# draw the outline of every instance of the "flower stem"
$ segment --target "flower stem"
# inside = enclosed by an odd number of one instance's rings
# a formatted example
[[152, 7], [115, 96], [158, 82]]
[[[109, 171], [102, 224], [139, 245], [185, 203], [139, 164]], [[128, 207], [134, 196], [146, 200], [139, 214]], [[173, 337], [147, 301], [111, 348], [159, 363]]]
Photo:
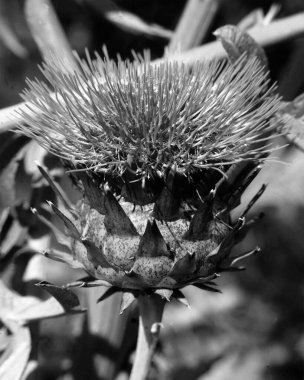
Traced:
[[159, 330], [164, 308], [165, 301], [156, 295], [138, 297], [139, 311], [139, 327], [137, 344], [135, 358], [130, 378], [129, 380], [145, 380], [148, 374], [159, 336]]

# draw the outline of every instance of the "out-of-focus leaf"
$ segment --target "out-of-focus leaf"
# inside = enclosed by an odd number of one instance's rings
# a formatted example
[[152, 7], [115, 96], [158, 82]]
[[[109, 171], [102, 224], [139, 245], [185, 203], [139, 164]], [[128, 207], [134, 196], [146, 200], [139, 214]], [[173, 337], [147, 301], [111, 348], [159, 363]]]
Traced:
[[13, 23], [13, 19], [16, 13], [21, 10], [16, 9], [16, 6], [18, 6], [18, 2], [11, 0], [12, 1], [0, 0], [0, 39], [7, 48], [16, 55], [20, 58], [24, 58], [28, 55], [27, 49], [23, 46], [14, 30]]
[[164, 38], [169, 39], [173, 36], [173, 32], [166, 29], [158, 25], [154, 24], [148, 24], [138, 16], [119, 7], [111, 0], [86, 0], [90, 5], [101, 13], [106, 19], [114, 24], [118, 27], [126, 30], [133, 33], [145, 34], [151, 36], [155, 36]]
[[0, 229], [0, 260], [4, 257], [12, 250], [15, 245], [21, 245], [24, 241], [26, 237], [26, 228], [20, 225], [19, 221], [14, 219], [9, 215], [6, 219], [6, 228]]
[[4, 324], [10, 333], [9, 337], [9, 342], [5, 350], [2, 354], [0, 358], [0, 380], [20, 380], [27, 365], [30, 353], [31, 347], [31, 342], [30, 333], [28, 327], [21, 325], [17, 322], [5, 320]]
[[[38, 303], [22, 310], [15, 314], [14, 318], [24, 322], [30, 322], [40, 320], [48, 319], [62, 316], [67, 314], [67, 311], [63, 307], [56, 299], [52, 297], [45, 301], [41, 301]], [[71, 314], [84, 313], [85, 309], [76, 308], [68, 309], [68, 313]]]
[[2, 133], [0, 136], [3, 142], [0, 148], [0, 213], [7, 207], [13, 206], [15, 201], [15, 175], [17, 170], [18, 164], [18, 155], [20, 150], [28, 141], [27, 137], [22, 136], [14, 135], [10, 133]]
[[273, 21], [273, 20], [279, 12], [281, 6], [277, 4], [272, 4], [268, 12], [265, 15], [262, 8], [259, 8], [254, 10], [247, 15], [237, 24], [238, 28], [242, 29], [243, 30], [247, 30], [255, 26], [260, 25], [267, 25], [271, 22]]
[[268, 66], [267, 58], [263, 49], [251, 36], [237, 27], [233, 25], [227, 25], [220, 28], [215, 31], [214, 34], [221, 43], [226, 51], [231, 62], [235, 62], [243, 53], [246, 53], [248, 57], [257, 57], [263, 67], [267, 70]]
[[304, 152], [304, 94], [302, 94], [290, 102], [283, 103], [281, 108], [278, 114], [278, 121], [281, 122], [278, 126], [282, 128], [281, 132], [283, 132], [287, 140], [293, 145], [294, 145]]
[[[42, 301], [35, 297], [27, 296], [21, 296], [7, 288], [0, 279], [0, 320], [8, 320], [18, 322], [19, 324], [47, 318], [57, 317], [67, 313], [77, 313], [85, 311], [72, 305], [72, 301], [76, 305], [76, 301], [74, 297], [78, 300], [75, 294], [68, 292], [73, 294], [71, 302], [70, 298], [65, 304], [65, 307], [54, 298], [51, 298], [45, 301]], [[72, 306], [68, 309], [68, 305]]]

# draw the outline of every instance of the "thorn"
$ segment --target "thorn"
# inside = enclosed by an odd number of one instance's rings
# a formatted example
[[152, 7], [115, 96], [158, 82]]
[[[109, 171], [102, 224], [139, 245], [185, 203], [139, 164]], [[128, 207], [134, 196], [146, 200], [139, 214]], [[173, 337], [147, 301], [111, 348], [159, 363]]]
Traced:
[[70, 211], [70, 212], [75, 218], [76, 214], [75, 211], [67, 199], [64, 195], [62, 190], [60, 188], [59, 190], [59, 185], [54, 182], [51, 178], [47, 172], [47, 170], [37, 161], [35, 161], [36, 164], [41, 174], [47, 182], [53, 191], [61, 200], [65, 208]]
[[249, 257], [255, 254], [259, 254], [261, 251], [260, 247], [257, 247], [253, 250], [249, 251], [234, 258], [232, 258], [231, 265], [232, 266], [238, 262], [239, 261]]
[[253, 206], [258, 200], [264, 192], [266, 189], [266, 184], [263, 184], [257, 193], [256, 193], [247, 206], [241, 217], [243, 217], [244, 218]]
[[102, 302], [104, 300], [108, 298], [114, 294], [121, 291], [121, 289], [117, 287], [113, 286], [112, 287], [108, 289], [97, 299], [96, 303]]

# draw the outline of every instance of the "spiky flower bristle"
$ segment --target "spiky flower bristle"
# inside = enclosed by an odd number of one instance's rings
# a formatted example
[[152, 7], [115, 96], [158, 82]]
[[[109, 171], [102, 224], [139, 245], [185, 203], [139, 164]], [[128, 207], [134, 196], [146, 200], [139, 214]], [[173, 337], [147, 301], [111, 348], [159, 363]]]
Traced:
[[262, 157], [264, 153], [269, 151], [269, 146], [263, 142], [274, 127], [270, 121], [279, 106], [279, 100], [272, 85], [269, 89], [269, 78], [257, 59], [242, 57], [234, 64], [216, 61], [198, 62], [191, 68], [181, 63], [165, 61], [157, 66], [146, 57], [137, 56], [134, 62], [114, 61], [107, 58], [103, 60], [98, 54], [94, 61], [89, 58], [85, 61], [78, 59], [80, 70], [72, 73], [62, 71], [55, 61], [43, 64], [42, 72], [48, 83], [37, 80], [28, 82], [28, 89], [23, 96], [30, 104], [28, 112], [22, 114], [28, 125], [20, 128], [23, 132], [33, 137], [54, 154], [73, 163], [75, 167], [100, 170], [104, 169], [123, 173], [126, 162], [132, 163], [132, 169], [146, 177], [158, 171], [163, 172], [174, 164], [182, 171], [186, 172], [191, 168], [221, 167], [244, 159]]

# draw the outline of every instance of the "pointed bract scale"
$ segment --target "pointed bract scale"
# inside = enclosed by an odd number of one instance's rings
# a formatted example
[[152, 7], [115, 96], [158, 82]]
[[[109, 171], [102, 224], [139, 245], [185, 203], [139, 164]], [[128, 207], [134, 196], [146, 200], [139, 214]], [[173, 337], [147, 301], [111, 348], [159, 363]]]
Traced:
[[120, 310], [120, 314], [124, 314], [122, 313], [133, 303], [136, 298], [135, 294], [138, 292], [124, 291], [123, 290], [122, 296]]
[[122, 197], [124, 197], [125, 201], [129, 202], [135, 205], [144, 206], [155, 202], [157, 195], [148, 185], [149, 180], [144, 180], [141, 175], [137, 175], [129, 170], [127, 169], [122, 176], [124, 183], [121, 192]]
[[46, 257], [52, 260], [65, 263], [66, 264], [75, 269], [84, 269], [84, 266], [78, 261], [74, 260], [74, 259], [71, 254], [61, 251], [54, 249], [50, 249], [52, 250], [43, 251], [42, 254]]
[[81, 237], [79, 232], [76, 227], [71, 220], [62, 213], [52, 202], [49, 201], [47, 202], [52, 209], [55, 214], [62, 220], [67, 230], [68, 235], [74, 238], [75, 239], [80, 240]]
[[193, 285], [198, 288], [202, 290], [209, 291], [209, 292], [222, 293], [220, 289], [215, 288], [206, 284], [194, 283]]
[[187, 300], [183, 293], [180, 290], [176, 289], [173, 291], [172, 298], [174, 298], [180, 302], [187, 307], [190, 308], [190, 305]]
[[74, 209], [70, 204], [65, 196], [64, 196], [63, 192], [59, 190], [58, 185], [56, 185], [47, 172], [43, 167], [43, 166], [38, 163], [38, 161], [36, 161], [36, 164], [40, 172], [47, 182], [51, 188], [58, 197], [62, 202], [65, 208], [75, 217], [77, 217], [76, 213]]
[[114, 294], [118, 292], [121, 292], [121, 289], [117, 287], [113, 286], [112, 287], [108, 289], [100, 296], [96, 302], [98, 303], [103, 301], [110, 297]]
[[168, 250], [166, 243], [161, 234], [155, 220], [154, 219], [151, 223], [148, 219], [144, 234], [141, 238], [137, 254], [135, 255], [138, 257], [152, 257], [165, 256], [170, 257], [170, 253]]
[[200, 240], [204, 239], [206, 236], [208, 223], [213, 219], [213, 213], [212, 211], [213, 207], [212, 202], [205, 202], [195, 213], [192, 218], [190, 224], [189, 229], [185, 235], [184, 234], [184, 239], [191, 240], [191, 241]]
[[105, 204], [105, 196], [104, 192], [93, 179], [90, 178], [88, 174], [84, 173], [80, 173], [76, 175], [80, 178], [80, 179], [83, 185], [85, 197], [86, 197], [91, 208], [97, 210], [100, 214], [105, 215], [106, 211]]
[[246, 270], [246, 268], [244, 267], [234, 267], [230, 266], [226, 267], [222, 266], [224, 267], [217, 268], [218, 272], [238, 272]]
[[231, 193], [228, 200], [227, 201], [228, 209], [230, 210], [235, 208], [240, 205], [241, 201], [241, 197], [245, 190], [261, 170], [261, 166], [257, 166], [252, 169], [247, 176], [240, 181], [239, 182], [237, 187]]
[[58, 243], [67, 247], [68, 249], [69, 245], [69, 240], [65, 234], [60, 230], [50, 221], [38, 212], [37, 209], [33, 208], [31, 208], [31, 212], [32, 211], [34, 215], [36, 215], [38, 219], [48, 227], [49, 227], [52, 232], [53, 232]]
[[216, 265], [225, 259], [230, 253], [235, 241], [235, 230], [232, 230], [228, 236], [211, 252], [206, 256], [206, 263], [210, 263], [214, 265]]
[[195, 254], [192, 254], [186, 253], [182, 258], [176, 261], [172, 269], [169, 274], [170, 277], [179, 279], [180, 278], [195, 273], [198, 269], [198, 263]]
[[168, 174], [163, 188], [160, 195], [155, 203], [153, 212], [153, 216], [158, 220], [173, 221], [180, 219], [181, 215], [181, 200], [179, 196], [177, 196], [176, 191], [175, 176], [176, 178], [176, 166], [173, 166], [170, 170]]
[[82, 244], [86, 247], [88, 255], [90, 256], [91, 260], [95, 266], [100, 266], [104, 268], [114, 268], [108, 261], [103, 253], [100, 249], [98, 249], [94, 243], [87, 239], [82, 239]]
[[105, 189], [105, 200], [104, 204], [105, 204], [106, 215], [104, 220], [104, 224], [106, 229], [109, 234], [123, 235], [136, 236], [138, 235], [137, 231], [135, 227], [119, 203], [114, 196], [110, 191], [111, 190]]
[[169, 302], [170, 302], [172, 294], [173, 294], [173, 290], [171, 289], [156, 289], [154, 293], [159, 295], [161, 298], [165, 299]]
[[244, 218], [246, 216], [253, 206], [258, 200], [262, 195], [266, 189], [267, 187], [264, 183], [259, 190], [250, 201], [247, 206], [243, 213], [242, 212], [241, 218]]

